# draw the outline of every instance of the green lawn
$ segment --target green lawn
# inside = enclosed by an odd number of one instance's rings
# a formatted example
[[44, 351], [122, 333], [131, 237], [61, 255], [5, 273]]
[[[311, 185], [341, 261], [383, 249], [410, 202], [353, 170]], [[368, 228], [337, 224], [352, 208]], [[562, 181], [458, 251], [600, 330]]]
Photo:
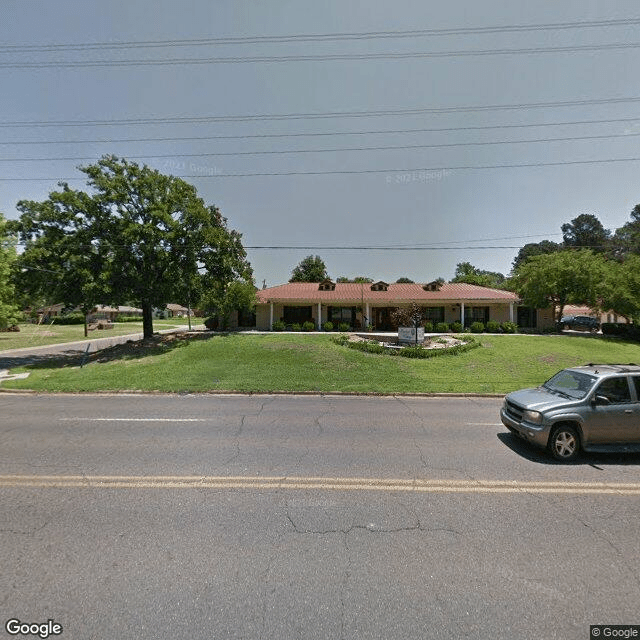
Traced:
[[[84, 337], [84, 325], [39, 325], [23, 323], [19, 325], [20, 332], [0, 332], [0, 352], [7, 350], [41, 346], [100, 338], [138, 333], [142, 333], [142, 322], [136, 323], [114, 323], [113, 329], [105, 330], [97, 330], [89, 332], [88, 338]], [[182, 317], [169, 320], [154, 320], [154, 331], [186, 326], [188, 321]], [[200, 323], [203, 319], [195, 319], [195, 322]]]
[[57, 391], [137, 390], [175, 392], [222, 390], [259, 392], [292, 391], [406, 393], [417, 392], [504, 393], [518, 388], [537, 385], [564, 367], [591, 362], [640, 362], [640, 345], [622, 341], [580, 336], [480, 336], [482, 346], [462, 354], [419, 360], [364, 353], [334, 344], [327, 335], [251, 335], [229, 334], [159, 346], [149, 351], [138, 350], [105, 362], [92, 362], [84, 367], [46, 364], [28, 369], [32, 374], [25, 380], [3, 382], [1, 387]]

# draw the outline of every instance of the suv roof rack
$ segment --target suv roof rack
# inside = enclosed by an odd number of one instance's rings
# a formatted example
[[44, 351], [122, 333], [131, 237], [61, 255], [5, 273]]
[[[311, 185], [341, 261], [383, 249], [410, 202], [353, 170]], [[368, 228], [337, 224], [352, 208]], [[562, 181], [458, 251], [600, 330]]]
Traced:
[[604, 367], [609, 367], [618, 370], [622, 372], [627, 372], [631, 370], [627, 367], [636, 367], [640, 366], [635, 363], [620, 364], [614, 363], [589, 363], [584, 366], [593, 367], [599, 366]]

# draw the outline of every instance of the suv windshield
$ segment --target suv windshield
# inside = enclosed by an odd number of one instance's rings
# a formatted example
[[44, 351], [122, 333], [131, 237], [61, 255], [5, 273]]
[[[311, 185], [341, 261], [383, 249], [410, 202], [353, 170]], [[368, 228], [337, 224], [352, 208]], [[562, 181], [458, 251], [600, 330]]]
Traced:
[[587, 395], [593, 386], [597, 379], [597, 377], [586, 374], [570, 370], [563, 370], [544, 383], [542, 387], [549, 391], [561, 394], [574, 399], [582, 399]]

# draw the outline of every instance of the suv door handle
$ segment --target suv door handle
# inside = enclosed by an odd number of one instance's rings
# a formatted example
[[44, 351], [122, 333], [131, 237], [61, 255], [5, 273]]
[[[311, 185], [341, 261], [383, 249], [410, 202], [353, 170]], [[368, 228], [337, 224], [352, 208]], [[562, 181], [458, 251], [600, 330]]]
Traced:
[[633, 412], [633, 410], [632, 409], [628, 409], [624, 411], [627, 414], [632, 414]]

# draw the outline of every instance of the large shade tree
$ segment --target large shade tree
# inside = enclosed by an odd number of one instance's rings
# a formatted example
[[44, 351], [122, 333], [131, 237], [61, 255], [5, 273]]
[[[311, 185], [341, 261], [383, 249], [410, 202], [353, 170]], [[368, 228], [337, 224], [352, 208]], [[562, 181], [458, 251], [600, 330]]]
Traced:
[[0, 214], [0, 330], [5, 329], [16, 324], [20, 315], [19, 310], [15, 303], [15, 292], [12, 279], [12, 268], [16, 258], [15, 245], [15, 237], [8, 231], [6, 222], [2, 214]]
[[589, 248], [596, 252], [602, 252], [607, 251], [611, 235], [610, 230], [606, 229], [595, 215], [591, 214], [582, 214], [574, 218], [570, 223], [566, 223], [561, 226], [565, 247], [578, 248]]
[[228, 283], [238, 279], [250, 280], [252, 273], [238, 233], [227, 228], [227, 222], [216, 207], [206, 205], [193, 186], [180, 179], [114, 156], [105, 156], [95, 164], [79, 168], [87, 177], [90, 193], [73, 190], [65, 183], [44, 202], [21, 201], [17, 207], [21, 211], [20, 230], [26, 245], [21, 262], [28, 267], [25, 286], [40, 287], [47, 281], [55, 283], [54, 293], [62, 300], [89, 309], [98, 301], [115, 304], [136, 303], [142, 308], [145, 339], [153, 335], [153, 309], [172, 301], [186, 303], [196, 301], [213, 289], [223, 296]]
[[309, 283], [321, 282], [329, 277], [327, 271], [324, 261], [318, 256], [309, 255], [300, 262], [293, 270], [289, 282], [311, 282]]
[[504, 275], [498, 272], [494, 272], [480, 269], [468, 262], [463, 262], [456, 265], [456, 269], [452, 283], [464, 283], [493, 288], [499, 288], [503, 286], [506, 279]]
[[640, 204], [637, 204], [632, 211], [630, 216], [631, 220], [621, 227], [617, 229], [612, 239], [613, 253], [615, 257], [622, 260], [631, 255], [640, 255]]
[[589, 250], [575, 250], [569, 250], [530, 257], [517, 271], [512, 281], [516, 290], [521, 297], [525, 305], [538, 308], [553, 307], [556, 313], [556, 321], [560, 321], [566, 304], [584, 304], [594, 307], [598, 305], [607, 268], [605, 259]]

